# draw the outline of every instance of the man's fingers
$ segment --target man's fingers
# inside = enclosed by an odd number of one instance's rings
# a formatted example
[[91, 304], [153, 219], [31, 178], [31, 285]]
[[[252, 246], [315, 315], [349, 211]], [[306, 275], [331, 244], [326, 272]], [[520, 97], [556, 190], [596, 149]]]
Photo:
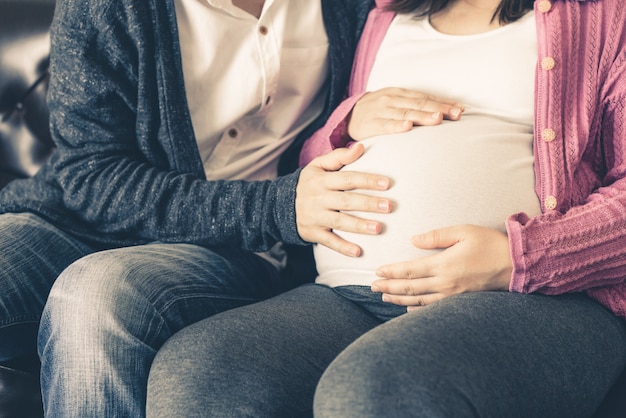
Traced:
[[344, 255], [351, 257], [359, 257], [361, 253], [361, 248], [355, 244], [348, 242], [331, 231], [319, 228], [311, 237], [311, 242], [316, 242]]
[[334, 208], [328, 212], [337, 218], [344, 216], [336, 211], [358, 211], [363, 212], [386, 213], [391, 212], [393, 205], [390, 199], [351, 192], [342, 192], [338, 191], [319, 198], [319, 203], [321, 207]]
[[321, 168], [325, 171], [333, 172], [342, 168], [342, 167], [355, 161], [363, 154], [365, 150], [363, 145], [358, 143], [348, 148], [338, 148], [313, 160], [310, 164], [314, 165]]
[[332, 231], [340, 231], [372, 235], [381, 233], [382, 226], [380, 222], [364, 219], [354, 216], [349, 212], [363, 212], [386, 213], [392, 211], [392, 202], [388, 199], [356, 192], [356, 190], [384, 191], [390, 187], [390, 179], [380, 175], [347, 171], [335, 171], [357, 159], [364, 153], [363, 144], [357, 144], [353, 147], [338, 149], [315, 159], [302, 170], [296, 189], [296, 217], [298, 232], [303, 240], [323, 245], [348, 256], [359, 256], [362, 250], [356, 245], [345, 240]]
[[[384, 176], [374, 174], [350, 171], [342, 171], [338, 172], [331, 172], [325, 173], [323, 180], [324, 184], [329, 190], [342, 191], [359, 190], [376, 190], [383, 191], [389, 189], [391, 182], [389, 178]], [[339, 210], [344, 208], [335, 208]]]
[[328, 227], [331, 229], [346, 232], [366, 234], [372, 235], [379, 234], [382, 230], [382, 226], [380, 222], [363, 219], [341, 212], [330, 212], [330, 218], [329, 216]]
[[[340, 191], [360, 189], [369, 190], [387, 190], [391, 184], [389, 177], [375, 174], [347, 171], [338, 171], [344, 166], [358, 159], [364, 153], [364, 146], [356, 142], [351, 148], [338, 148], [327, 154], [313, 160], [303, 171], [307, 173], [306, 177], [310, 177], [310, 172], [317, 177], [317, 181], [322, 182], [327, 189]], [[322, 169], [325, 173], [315, 172], [313, 167], [318, 167], [318, 169]]]
[[379, 222], [360, 218], [345, 213], [333, 211], [327, 211], [319, 214], [309, 225], [299, 225], [299, 233], [302, 239], [308, 242], [318, 243], [346, 255], [356, 257], [360, 255], [361, 250], [357, 245], [347, 241], [333, 232], [339, 231], [369, 235], [374, 235], [379, 234], [382, 230], [382, 224]]

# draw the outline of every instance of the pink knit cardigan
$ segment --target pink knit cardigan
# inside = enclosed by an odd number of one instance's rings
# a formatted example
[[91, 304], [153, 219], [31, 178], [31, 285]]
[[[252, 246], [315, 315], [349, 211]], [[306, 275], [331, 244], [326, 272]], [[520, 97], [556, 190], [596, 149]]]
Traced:
[[[523, 213], [513, 214], [506, 221], [514, 268], [510, 288], [512, 292], [554, 294], [583, 291], [619, 316], [626, 318], [626, 2], [622, 0], [537, 0], [535, 5], [538, 45], [535, 97], [535, 137], [534, 146], [536, 182], [536, 192], [542, 203], [542, 214], [531, 219]], [[379, 46], [395, 14], [383, 9], [388, 0], [377, 0], [377, 4], [370, 14], [358, 48], [347, 98], [333, 113], [326, 124], [304, 145], [301, 155], [301, 165], [337, 147], [345, 146], [346, 141], [341, 135], [347, 116], [356, 102], [362, 95]]]

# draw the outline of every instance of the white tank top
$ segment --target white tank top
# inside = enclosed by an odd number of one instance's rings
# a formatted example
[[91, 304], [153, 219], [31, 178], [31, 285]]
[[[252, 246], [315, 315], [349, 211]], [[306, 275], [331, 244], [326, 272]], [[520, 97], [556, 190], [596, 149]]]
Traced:
[[367, 85], [368, 92], [390, 86], [410, 88], [465, 103], [466, 110], [459, 122], [444, 121], [442, 125], [431, 127], [417, 127], [406, 133], [373, 137], [361, 142], [366, 146], [366, 155], [343, 169], [388, 175], [393, 182], [390, 190], [381, 194], [394, 200], [394, 211], [390, 214], [355, 213], [363, 218], [380, 220], [384, 226], [383, 234], [377, 236], [343, 233], [337, 233], [362, 247], [364, 253], [358, 258], [346, 257], [318, 244], [314, 250], [319, 275], [317, 282], [332, 286], [349, 285], [370, 285], [376, 279], [375, 270], [384, 264], [410, 260], [431, 253], [416, 248], [410, 243], [411, 236], [437, 228], [467, 223], [494, 228], [504, 232], [505, 219], [513, 213], [524, 212], [531, 216], [540, 214], [540, 203], [534, 189], [533, 148], [534, 77], [537, 54], [534, 14], [530, 12], [518, 21], [495, 30], [477, 35], [456, 36], [441, 34], [431, 27], [427, 18], [417, 19], [402, 14], [395, 18], [380, 48]]

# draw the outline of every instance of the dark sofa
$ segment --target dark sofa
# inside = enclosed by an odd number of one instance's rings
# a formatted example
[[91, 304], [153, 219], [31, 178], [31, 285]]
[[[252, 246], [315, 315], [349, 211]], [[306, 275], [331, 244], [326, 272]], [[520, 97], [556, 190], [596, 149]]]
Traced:
[[[33, 175], [53, 150], [54, 146], [48, 130], [48, 112], [45, 102], [48, 72], [48, 59], [49, 47], [48, 30], [54, 7], [54, 0], [0, 0], [0, 189], [11, 180]], [[0, 418], [16, 417], [25, 418], [42, 416], [41, 407], [36, 373], [25, 373], [0, 366]], [[610, 392], [594, 418], [626, 418], [626, 371]], [[38, 364], [34, 360], [22, 368], [36, 370]], [[289, 268], [298, 270], [298, 264], [291, 262]], [[295, 258], [307, 256], [300, 252]], [[293, 277], [303, 277], [300, 273]]]
[[[48, 128], [48, 113], [45, 98], [48, 76], [49, 28], [54, 8], [54, 0], [0, 0], [0, 189], [15, 178], [23, 178], [33, 175], [50, 154], [54, 147]], [[19, 360], [19, 364], [11, 364], [11, 368], [0, 366], [0, 418], [33, 418], [43, 416], [39, 386], [38, 371], [39, 364], [35, 356]]]
[[26, 177], [34, 174], [49, 155], [53, 147], [48, 128], [48, 113], [45, 102], [48, 68], [49, 38], [48, 31], [54, 6], [53, 1], [37, 2], [22, 0], [0, 0], [0, 188], [14, 178]]

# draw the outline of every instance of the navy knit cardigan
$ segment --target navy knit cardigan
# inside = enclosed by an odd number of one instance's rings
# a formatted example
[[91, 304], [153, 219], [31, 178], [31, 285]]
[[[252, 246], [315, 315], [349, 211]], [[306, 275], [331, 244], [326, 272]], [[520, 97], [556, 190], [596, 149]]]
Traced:
[[58, 149], [34, 178], [14, 181], [0, 192], [0, 212], [34, 212], [71, 234], [103, 248], [141, 244], [154, 241], [193, 243], [206, 246], [227, 245], [254, 251], [266, 250], [279, 241], [291, 244], [304, 244], [297, 232], [295, 220], [295, 189], [298, 177], [297, 161], [302, 142], [320, 126], [344, 96], [359, 35], [373, 0], [322, 0], [324, 20], [330, 42], [330, 92], [322, 115], [300, 135], [282, 157], [279, 168], [283, 176], [273, 181], [252, 182], [236, 181], [207, 181], [198, 151], [184, 92], [181, 58], [173, 0], [58, 0], [51, 30], [51, 75], [48, 98], [51, 115], [51, 130]]

